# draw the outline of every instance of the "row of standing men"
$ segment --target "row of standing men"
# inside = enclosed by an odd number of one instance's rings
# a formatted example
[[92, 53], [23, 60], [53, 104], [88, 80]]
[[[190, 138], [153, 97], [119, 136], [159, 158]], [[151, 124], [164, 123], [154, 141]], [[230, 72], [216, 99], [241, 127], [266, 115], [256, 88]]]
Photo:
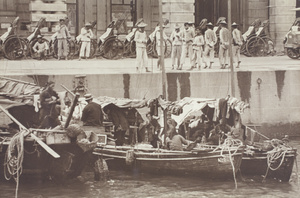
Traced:
[[[212, 68], [214, 61], [215, 51], [215, 47], [218, 43], [218, 39], [216, 33], [213, 29], [214, 25], [210, 22], [206, 25], [208, 29], [204, 30], [199, 27], [195, 28], [191, 22], [184, 23], [184, 28], [182, 31], [180, 26], [176, 24], [170, 38], [172, 42], [172, 69], [182, 70], [182, 69], [185, 64], [186, 57], [188, 56], [190, 60], [190, 66], [187, 70], [191, 70], [195, 68], [201, 69], [201, 67], [206, 68]], [[243, 45], [242, 34], [238, 28], [238, 24], [234, 23], [232, 25], [233, 30], [232, 33], [232, 41], [230, 41], [230, 33], [227, 27], [226, 21], [220, 21], [221, 28], [219, 35], [219, 58], [221, 69], [225, 69], [227, 67], [229, 60], [229, 43], [232, 42], [232, 49], [235, 63], [237, 68], [239, 68], [241, 63], [240, 56], [240, 50], [242, 43]], [[145, 68], [146, 72], [149, 71], [147, 67], [148, 59], [146, 48], [148, 38], [145, 31], [146, 24], [143, 22], [137, 25], [139, 29], [135, 34], [134, 40], [136, 43], [136, 52], [137, 58], [136, 65], [137, 71], [141, 71]], [[161, 69], [160, 65], [161, 65], [160, 29], [158, 25], [154, 32], [149, 36], [156, 41], [156, 50], [158, 55], [157, 68]], [[162, 35], [164, 40], [168, 39], [164, 31], [166, 25], [162, 25], [163, 31]], [[165, 42], [163, 42], [163, 52], [165, 47]]]

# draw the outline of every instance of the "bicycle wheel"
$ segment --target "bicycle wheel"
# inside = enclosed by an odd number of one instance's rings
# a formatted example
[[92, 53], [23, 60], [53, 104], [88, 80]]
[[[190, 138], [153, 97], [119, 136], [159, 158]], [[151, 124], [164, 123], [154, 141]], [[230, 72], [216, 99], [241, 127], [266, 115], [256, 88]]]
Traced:
[[265, 36], [261, 38], [264, 40], [264, 41], [266, 45], [265, 46], [265, 57], [266, 55], [270, 55], [274, 56], [276, 52], [275, 53], [274, 43], [272, 39], [269, 37]]
[[252, 38], [248, 40], [246, 45], [247, 53], [251, 56], [255, 57], [256, 56], [263, 56], [265, 53], [265, 47], [266, 45], [263, 39], [259, 37], [252, 37]]
[[155, 41], [153, 42], [151, 42], [151, 39], [148, 39], [146, 47], [147, 54], [153, 56], [154, 52], [154, 46], [155, 48], [154, 44], [155, 46]]
[[7, 39], [3, 45], [4, 45], [3, 49], [5, 57], [10, 60], [16, 60], [21, 58], [27, 55], [28, 53], [29, 48], [26, 41], [24, 39], [16, 37], [12, 37], [8, 39]]
[[109, 59], [113, 59], [118, 58], [122, 56], [123, 56], [124, 49], [124, 45], [123, 44], [119, 39], [111, 38], [104, 42], [103, 51], [104, 52], [103, 57]]
[[[35, 39], [34, 39], [29, 43], [30, 53], [31, 57], [34, 59], [38, 58], [37, 55], [33, 50], [34, 45], [35, 45], [38, 40], [36, 37]], [[42, 38], [43, 42], [46, 42], [49, 48], [46, 53], [46, 54], [44, 55], [48, 57], [50, 54], [50, 44], [48, 40], [44, 38]]]
[[300, 57], [300, 53], [299, 49], [287, 48], [287, 56], [292, 59], [298, 59]]
[[167, 39], [165, 42], [165, 47], [166, 45], [165, 50], [165, 55], [164, 53], [166, 59], [168, 57], [171, 55], [172, 49], [172, 43], [170, 39]]

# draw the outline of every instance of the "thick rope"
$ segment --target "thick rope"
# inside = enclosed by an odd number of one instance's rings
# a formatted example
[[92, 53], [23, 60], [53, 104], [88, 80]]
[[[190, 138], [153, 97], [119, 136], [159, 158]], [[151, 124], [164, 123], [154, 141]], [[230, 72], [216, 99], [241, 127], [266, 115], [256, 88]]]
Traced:
[[[231, 164], [233, 172], [233, 176], [235, 184], [235, 189], [237, 189], [237, 184], [235, 171], [235, 167], [233, 161], [233, 157], [237, 152], [239, 148], [239, 147], [243, 145], [243, 143], [242, 141], [238, 139], [233, 139], [231, 136], [227, 135], [229, 136], [225, 139], [223, 144], [221, 145], [220, 145], [213, 150], [213, 152], [215, 152], [220, 149], [221, 149], [220, 155], [222, 156], [226, 156], [222, 153], [225, 151], [228, 151], [229, 155], [229, 157]], [[233, 153], [230, 152], [234, 149], [235, 146], [235, 149]]]
[[[291, 150], [291, 148], [287, 146], [280, 143], [280, 140], [274, 139], [271, 140], [271, 145], [273, 146], [273, 150], [267, 152], [267, 165], [268, 165], [266, 173], [264, 177], [263, 182], [264, 182], [268, 174], [269, 170], [275, 171], [279, 169], [282, 165], [284, 161], [286, 153]], [[281, 158], [280, 162], [277, 167], [272, 167], [280, 158]]]
[[16, 182], [16, 187], [15, 196], [16, 198], [18, 197], [19, 179], [19, 178], [22, 173], [23, 168], [22, 165], [24, 157], [24, 134], [21, 130], [21, 132], [14, 135], [11, 140], [9, 145], [8, 146], [5, 157], [4, 170], [4, 175], [6, 180], [10, 180], [13, 177]]

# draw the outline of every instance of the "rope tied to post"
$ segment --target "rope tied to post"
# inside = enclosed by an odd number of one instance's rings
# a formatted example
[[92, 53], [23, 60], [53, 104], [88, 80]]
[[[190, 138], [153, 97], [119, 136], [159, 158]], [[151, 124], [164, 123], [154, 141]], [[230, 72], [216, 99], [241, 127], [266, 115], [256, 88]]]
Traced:
[[[267, 165], [268, 165], [266, 173], [263, 180], [264, 182], [266, 178], [269, 170], [275, 171], [279, 169], [283, 164], [285, 157], [288, 152], [292, 150], [293, 149], [289, 146], [285, 144], [280, 140], [276, 139], [272, 139], [271, 142], [270, 142], [273, 147], [273, 149], [267, 152]], [[278, 163], [277, 167], [274, 166]], [[280, 163], [279, 161], [280, 159]]]
[[[215, 152], [219, 150], [221, 150], [220, 153], [221, 156], [226, 157], [224, 153], [223, 155], [223, 152], [228, 151], [228, 154], [232, 168], [234, 181], [235, 183], [235, 189], [237, 189], [237, 184], [235, 172], [235, 168], [233, 160], [234, 160], [233, 157], [237, 152], [239, 148], [239, 147], [243, 146], [243, 142], [241, 140], [237, 139], [233, 139], [231, 135], [228, 134], [226, 139], [225, 139], [223, 144], [220, 145], [213, 150], [213, 152]], [[232, 152], [233, 150], [233, 154]]]

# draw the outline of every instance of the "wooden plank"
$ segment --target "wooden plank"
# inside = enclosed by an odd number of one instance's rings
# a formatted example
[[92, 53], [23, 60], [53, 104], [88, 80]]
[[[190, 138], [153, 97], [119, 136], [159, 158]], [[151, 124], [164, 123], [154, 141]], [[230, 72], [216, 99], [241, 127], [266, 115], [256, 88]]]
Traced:
[[67, 11], [67, 5], [64, 3], [46, 3], [33, 1], [31, 2], [30, 2], [29, 6], [29, 10], [32, 11], [52, 11], [56, 12], [59, 11], [63, 11], [61, 12]]
[[39, 21], [42, 17], [46, 18], [46, 21], [49, 22], [55, 22], [60, 21], [58, 20], [67, 16], [67, 15], [63, 13], [55, 14], [40, 14], [32, 13], [31, 16], [31, 20], [34, 21]]

